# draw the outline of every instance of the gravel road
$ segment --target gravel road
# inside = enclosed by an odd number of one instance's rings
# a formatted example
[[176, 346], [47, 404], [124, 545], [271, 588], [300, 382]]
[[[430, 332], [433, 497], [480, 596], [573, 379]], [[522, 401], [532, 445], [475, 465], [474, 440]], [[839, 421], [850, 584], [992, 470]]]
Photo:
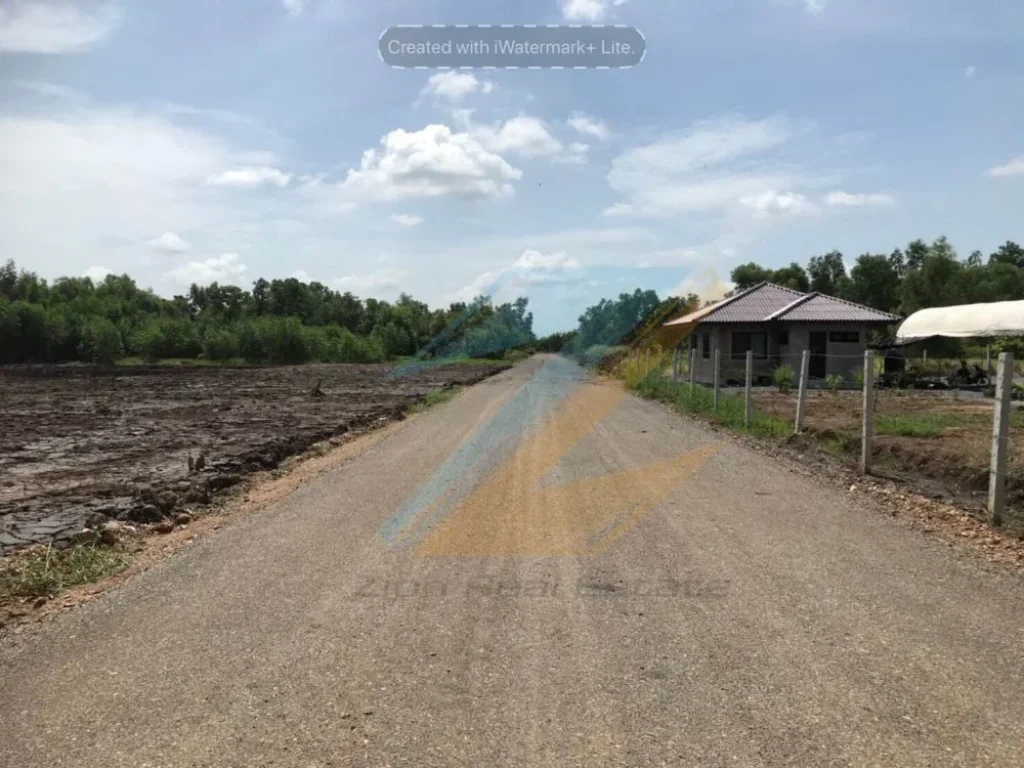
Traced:
[[116, 590], [0, 647], [0, 766], [540, 766], [1018, 766], [1024, 753], [1024, 591], [1019, 577], [963, 556], [730, 439], [586, 375], [560, 358], [536, 357], [403, 424], [341, 468], [309, 482], [263, 512], [223, 528]]

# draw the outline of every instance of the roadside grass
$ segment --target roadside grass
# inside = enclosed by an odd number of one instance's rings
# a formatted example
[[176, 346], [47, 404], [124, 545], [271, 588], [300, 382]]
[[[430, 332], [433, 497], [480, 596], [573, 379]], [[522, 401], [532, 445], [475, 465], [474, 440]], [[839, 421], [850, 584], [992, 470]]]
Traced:
[[221, 360], [214, 360], [198, 358], [165, 358], [154, 361], [147, 361], [142, 357], [130, 356], [116, 360], [116, 365], [128, 367], [153, 365], [161, 367], [209, 367], [242, 366], [250, 365], [244, 358], [233, 358]]
[[789, 423], [755, 408], [749, 427], [745, 423], [745, 402], [742, 396], [720, 393], [718, 408], [714, 407], [713, 391], [697, 384], [691, 388], [688, 382], [673, 383], [663, 370], [653, 367], [654, 360], [652, 355], [652, 369], [650, 373], [640, 378], [634, 386], [627, 385], [643, 397], [660, 401], [682, 412], [697, 415], [732, 430], [764, 438], [782, 438], [793, 430]]
[[875, 434], [879, 435], [900, 436], [912, 438], [926, 438], [937, 437], [948, 427], [971, 425], [975, 420], [956, 414], [919, 413], [903, 415], [875, 415]]
[[407, 414], [414, 414], [423, 412], [431, 408], [449, 401], [464, 388], [462, 387], [453, 387], [451, 388], [437, 390], [429, 393], [420, 401], [414, 404], [407, 409]]
[[69, 588], [98, 580], [123, 570], [133, 559], [133, 547], [128, 543], [109, 546], [91, 543], [74, 545], [64, 550], [58, 550], [50, 546], [34, 548], [0, 558], [0, 600], [22, 597], [49, 597]]

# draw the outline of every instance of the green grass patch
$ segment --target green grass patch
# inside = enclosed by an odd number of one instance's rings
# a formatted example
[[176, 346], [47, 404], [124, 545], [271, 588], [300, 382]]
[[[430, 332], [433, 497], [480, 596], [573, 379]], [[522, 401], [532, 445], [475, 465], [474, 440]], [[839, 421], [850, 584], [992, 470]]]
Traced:
[[164, 367], [215, 367], [248, 365], [244, 358], [233, 358], [222, 360], [214, 360], [199, 358], [166, 358], [148, 362], [144, 358], [136, 356], [118, 359], [116, 366], [137, 366], [154, 365]]
[[962, 415], [954, 414], [934, 414], [923, 413], [907, 415], [877, 415], [875, 421], [875, 434], [880, 435], [900, 436], [915, 438], [927, 438], [939, 436], [943, 430], [949, 427], [966, 425], [971, 421]]
[[712, 390], [698, 385], [692, 387], [687, 383], [674, 383], [656, 368], [648, 375], [642, 378], [634, 388], [639, 395], [666, 403], [682, 412], [702, 416], [708, 420], [736, 431], [766, 438], [780, 438], [792, 433], [792, 425], [754, 407], [750, 426], [745, 425], [745, 401], [743, 396], [720, 393], [718, 408], [714, 408], [714, 399]]
[[121, 545], [110, 547], [94, 544], [79, 544], [63, 550], [46, 547], [9, 555], [0, 560], [0, 598], [51, 596], [72, 587], [92, 582], [123, 570], [132, 560], [132, 550]]
[[451, 388], [437, 390], [429, 393], [420, 401], [411, 406], [407, 412], [411, 414], [419, 413], [449, 401], [464, 388], [460, 387], [453, 387]]

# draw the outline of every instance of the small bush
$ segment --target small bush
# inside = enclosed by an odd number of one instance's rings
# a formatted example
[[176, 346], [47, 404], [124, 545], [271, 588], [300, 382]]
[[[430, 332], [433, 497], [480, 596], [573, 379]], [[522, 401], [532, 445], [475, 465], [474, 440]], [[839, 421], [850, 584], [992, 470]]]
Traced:
[[207, 359], [212, 360], [227, 360], [237, 357], [239, 353], [238, 341], [233, 333], [222, 329], [209, 332], [204, 341], [204, 352]]
[[780, 393], [785, 393], [789, 392], [793, 385], [794, 373], [793, 368], [787, 364], [783, 364], [776, 368], [773, 375], [773, 380], [776, 387]]
[[844, 382], [843, 377], [836, 374], [831, 374], [825, 377], [824, 383], [826, 388], [831, 391], [836, 391], [841, 388]]
[[91, 363], [109, 365], [115, 363], [124, 353], [120, 334], [114, 324], [105, 318], [93, 317], [83, 326], [80, 354]]

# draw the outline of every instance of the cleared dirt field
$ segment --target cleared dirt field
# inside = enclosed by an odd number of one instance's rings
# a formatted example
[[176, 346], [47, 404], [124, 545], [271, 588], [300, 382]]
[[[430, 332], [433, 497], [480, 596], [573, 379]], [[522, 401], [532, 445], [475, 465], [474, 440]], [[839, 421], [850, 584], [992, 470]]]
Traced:
[[[337, 365], [261, 368], [140, 368], [42, 367], [0, 369], [0, 553], [30, 543], [68, 540], [85, 525], [107, 519], [152, 523], [187, 506], [209, 502], [212, 495], [239, 482], [247, 472], [276, 467], [282, 460], [326, 439], [400, 418], [407, 408], [435, 391], [479, 381], [501, 370], [500, 366], [459, 364], [413, 368], [387, 365]], [[206, 466], [203, 472], [189, 472], [188, 453], [197, 458], [202, 452]], [[322, 395], [311, 394], [320, 380]]]
[[[876, 460], [879, 465], [941, 481], [959, 493], [980, 497], [987, 491], [990, 460], [993, 408], [992, 399], [962, 393], [877, 390], [876, 395], [875, 430]], [[827, 392], [809, 391], [805, 424], [807, 433], [831, 448], [841, 452], [859, 453], [863, 393], [851, 391]], [[1008, 480], [1009, 499], [1020, 515], [1024, 510], [1024, 412], [1015, 409], [1011, 428], [1010, 473]], [[755, 402], [760, 410], [791, 423], [795, 417], [796, 393], [763, 392], [755, 393]]]

